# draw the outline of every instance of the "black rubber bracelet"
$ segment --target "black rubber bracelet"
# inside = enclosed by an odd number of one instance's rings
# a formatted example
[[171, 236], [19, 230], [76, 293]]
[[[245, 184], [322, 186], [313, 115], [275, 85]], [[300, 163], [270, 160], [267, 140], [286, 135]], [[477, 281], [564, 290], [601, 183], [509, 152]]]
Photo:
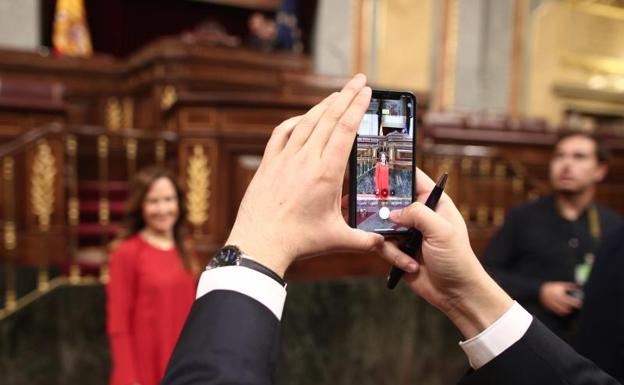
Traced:
[[263, 265], [253, 260], [243, 257], [241, 260], [240, 265], [254, 270], [264, 274], [270, 277], [276, 281], [281, 285], [285, 287], [286, 283], [279, 275], [270, 269]]

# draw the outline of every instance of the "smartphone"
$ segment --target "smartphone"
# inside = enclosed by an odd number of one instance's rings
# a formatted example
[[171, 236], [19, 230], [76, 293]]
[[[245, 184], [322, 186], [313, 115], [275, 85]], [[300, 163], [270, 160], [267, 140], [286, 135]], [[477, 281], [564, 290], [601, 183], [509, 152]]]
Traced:
[[390, 211], [403, 208], [415, 201], [415, 181], [416, 99], [413, 93], [405, 91], [381, 90], [373, 90], [370, 105], [360, 124], [349, 162], [349, 223], [352, 227], [385, 235], [405, 234], [408, 229], [397, 225], [388, 219]]

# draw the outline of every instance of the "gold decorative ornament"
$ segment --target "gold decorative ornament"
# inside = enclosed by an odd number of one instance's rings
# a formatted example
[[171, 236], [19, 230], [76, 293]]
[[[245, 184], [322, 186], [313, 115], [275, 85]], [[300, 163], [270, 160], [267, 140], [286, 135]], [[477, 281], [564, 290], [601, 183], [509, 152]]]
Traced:
[[11, 157], [5, 157], [3, 160], [3, 175], [4, 181], [9, 183], [13, 181], [14, 175], [14, 159]]
[[98, 156], [101, 158], [107, 158], [108, 156], [109, 141], [108, 137], [104, 136], [105, 135], [100, 135], [97, 140], [98, 146]]
[[38, 274], [38, 284], [37, 289], [40, 291], [44, 292], [49, 290], [50, 286], [49, 279], [49, 275], [47, 269], [43, 268], [40, 268]]
[[33, 213], [38, 217], [39, 226], [41, 231], [48, 231], [50, 226], [50, 221], [54, 206], [54, 183], [57, 172], [54, 155], [47, 141], [43, 140], [36, 145], [36, 153], [33, 162], [31, 176], [31, 201], [33, 208]]
[[164, 163], [166, 152], [166, 144], [164, 140], [159, 140], [155, 142], [155, 153], [156, 163], [159, 165], [163, 165]]
[[138, 143], [137, 139], [131, 138], [126, 139], [126, 150], [128, 177], [131, 180], [134, 176], [136, 167], [136, 163]]
[[5, 298], [5, 308], [10, 311], [14, 310], [16, 308], [17, 304], [17, 300], [16, 291], [12, 289], [11, 290], [7, 290]]
[[160, 105], [161, 109], [165, 111], [169, 109], [177, 102], [178, 98], [176, 88], [172, 85], [167, 85], [163, 90], [161, 97]]
[[484, 205], [480, 205], [477, 210], [477, 223], [482, 226], [483, 226], [487, 225], [489, 213], [489, 211], [488, 207]]
[[134, 119], [134, 100], [130, 97], [124, 97], [122, 104], [122, 128], [128, 129], [133, 127]]
[[470, 215], [471, 211], [470, 210], [470, 206], [467, 204], [460, 204], [459, 209], [460, 213], [465, 221], [468, 222], [470, 221]]
[[72, 284], [79, 284], [81, 281], [81, 270], [79, 265], [75, 264], [74, 264], [70, 266], [69, 282]]
[[109, 97], [107, 100], [105, 109], [106, 113], [106, 127], [113, 131], [117, 131], [121, 128], [122, 124], [122, 108], [118, 98], [114, 97]]
[[127, 158], [132, 160], [136, 159], [138, 143], [136, 139], [132, 138], [128, 138], [126, 141], [126, 152]]
[[187, 172], [187, 192], [186, 197], [188, 213], [187, 218], [190, 223], [194, 226], [196, 235], [200, 234], [201, 228], [208, 218], [210, 192], [210, 181], [211, 169], [206, 155], [202, 146], [198, 144], [193, 146], [192, 154], [189, 158]]
[[10, 251], [15, 250], [17, 237], [16, 234], [16, 227], [14, 221], [6, 221], [4, 224], [4, 247], [6, 251]]
[[494, 226], [498, 226], [497, 227], [502, 225], [504, 221], [504, 217], [505, 211], [503, 207], [497, 207], [494, 209], [493, 216], [493, 222]]
[[471, 158], [467, 157], [463, 157], [461, 161], [461, 169], [462, 175], [470, 175], [471, 173], [473, 163]]
[[487, 158], [482, 158], [479, 163], [479, 172], [480, 176], [485, 177], [490, 175], [492, 166], [491, 160]]
[[506, 177], [507, 169], [506, 165], [503, 163], [497, 163], [495, 166], [494, 170], [494, 174], [496, 178], [500, 179], [504, 179]]
[[106, 226], [110, 224], [110, 214], [109, 203], [108, 199], [104, 198], [100, 198], [99, 203], [99, 209], [98, 213], [99, 223], [102, 226]]
[[68, 221], [70, 226], [77, 226], [79, 223], [79, 218], [80, 212], [79, 205], [79, 201], [77, 197], [70, 197], [68, 201]]
[[512, 181], [512, 190], [514, 194], [521, 194], [524, 188], [524, 182], [523, 178], [516, 176]]
[[75, 157], [77, 153], [77, 146], [78, 146], [76, 138], [74, 135], [68, 135], [66, 139], [66, 148], [67, 152], [70, 157]]
[[14, 221], [6, 221], [4, 224], [4, 246], [5, 250], [10, 251], [14, 250], [16, 247], [16, 238], [17, 240], [16, 231], [16, 227]]
[[100, 268], [100, 273], [99, 277], [100, 283], [105, 284], [107, 284], [109, 281], [110, 277], [109, 272], [109, 268], [108, 264], [104, 263]]

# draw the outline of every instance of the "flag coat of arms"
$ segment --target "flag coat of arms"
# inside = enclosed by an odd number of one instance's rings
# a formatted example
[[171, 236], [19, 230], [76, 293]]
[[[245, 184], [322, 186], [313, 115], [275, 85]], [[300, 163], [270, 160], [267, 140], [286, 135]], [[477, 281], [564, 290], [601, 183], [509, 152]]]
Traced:
[[56, 54], [72, 56], [90, 56], [92, 53], [92, 46], [89, 31], [87, 25], [85, 10], [83, 0], [57, 0], [54, 23], [53, 34], [53, 49]]

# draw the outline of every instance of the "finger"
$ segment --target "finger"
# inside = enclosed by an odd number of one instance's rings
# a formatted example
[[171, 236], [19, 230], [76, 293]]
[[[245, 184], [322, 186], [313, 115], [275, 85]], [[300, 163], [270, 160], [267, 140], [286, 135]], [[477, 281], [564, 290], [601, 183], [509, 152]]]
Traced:
[[[416, 192], [417, 200], [424, 202], [427, 198], [435, 186], [436, 182], [429, 177], [428, 175], [418, 168], [416, 170]], [[440, 203], [448, 202], [452, 202], [449, 196], [445, 193], [443, 193], [440, 199]]]
[[418, 195], [423, 194], [427, 194], [434, 189], [435, 183], [430, 177], [419, 168], [416, 168], [416, 194]]
[[309, 110], [302, 118], [294, 129], [286, 145], [286, 149], [293, 152], [297, 152], [306, 142], [320, 119], [327, 108], [339, 94], [334, 92]]
[[341, 208], [344, 209], [348, 209], [349, 207], [350, 202], [349, 201], [349, 195], [343, 195], [341, 199]]
[[386, 240], [378, 250], [378, 254], [385, 260], [404, 271], [410, 273], [414, 273], [419, 270], [419, 265], [416, 260], [401, 251], [394, 243], [387, 241]]
[[344, 114], [334, 127], [328, 140], [321, 154], [322, 161], [327, 165], [328, 174], [332, 177], [342, 178], [345, 173], [347, 162], [353, 146], [358, 127], [369, 105], [372, 91], [369, 87], [364, 87], [358, 94]]
[[552, 309], [555, 314], [561, 317], [565, 316], [569, 314], [571, 310], [568, 309], [562, 306], [556, 306]]
[[580, 309], [582, 306], [582, 301], [578, 298], [571, 296], [568, 294], [566, 294], [565, 298], [562, 299], [562, 301], [566, 306], [567, 307], [571, 309]]
[[283, 122], [276, 127], [274, 129], [265, 149], [264, 155], [263, 159], [269, 159], [280, 153], [284, 148], [290, 137], [292, 132], [297, 124], [302, 120], [302, 116], [296, 116], [288, 119]]
[[577, 290], [581, 287], [577, 284], [573, 282], [562, 282], [562, 286], [563, 286], [565, 291]]
[[394, 223], [408, 227], [413, 227], [419, 230], [425, 238], [429, 238], [444, 237], [452, 233], [452, 227], [449, 222], [426, 206], [420, 202], [416, 202], [401, 210], [395, 210], [390, 213], [390, 218]]
[[329, 139], [337, 127], [336, 126], [360, 92], [364, 87], [366, 83], [366, 76], [362, 74], [357, 74], [346, 84], [325, 112], [322, 118], [319, 122], [317, 126], [311, 134], [308, 142], [308, 146], [312, 152], [320, 155]]
[[338, 236], [341, 241], [341, 248], [348, 250], [363, 252], [376, 250], [383, 244], [384, 240], [382, 235], [357, 229], [351, 228], [345, 225], [344, 231]]

